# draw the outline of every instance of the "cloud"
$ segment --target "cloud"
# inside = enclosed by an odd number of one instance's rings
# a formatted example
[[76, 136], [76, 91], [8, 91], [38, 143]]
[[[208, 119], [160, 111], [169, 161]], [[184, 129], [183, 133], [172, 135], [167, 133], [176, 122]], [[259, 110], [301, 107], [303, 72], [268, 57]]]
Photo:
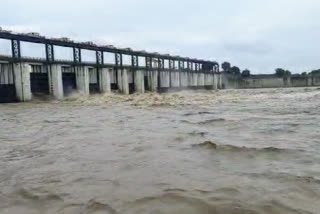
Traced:
[[146, 0], [124, 0], [120, 1], [106, 0], [77, 0], [57, 0], [53, 1], [43, 0], [2, 0], [1, 5], [2, 11], [0, 15], [1, 24], [6, 28], [21, 32], [36, 31], [51, 37], [67, 36], [77, 40], [91, 40], [101, 43], [111, 44], [122, 47], [129, 47], [196, 58], [204, 58], [222, 62], [226, 60], [243, 68], [249, 68], [255, 73], [269, 73], [274, 72], [274, 68], [281, 67], [297, 72], [307, 69], [320, 68], [320, 39], [320, 23], [315, 21], [320, 19], [320, 2], [316, 0], [263, 0], [259, 1], [253, 0], [227, 0], [223, 1], [213, 0], [173, 0], [154, 1]]
[[269, 44], [263, 41], [232, 41], [228, 43], [225, 43], [224, 47], [228, 52], [235, 53], [245, 54], [260, 55], [264, 55], [268, 54], [272, 52], [272, 46]]

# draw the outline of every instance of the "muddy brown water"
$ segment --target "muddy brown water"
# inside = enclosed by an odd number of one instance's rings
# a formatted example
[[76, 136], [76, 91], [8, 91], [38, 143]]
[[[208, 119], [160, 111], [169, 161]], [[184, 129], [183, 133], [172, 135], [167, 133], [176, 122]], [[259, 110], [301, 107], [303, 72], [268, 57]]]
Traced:
[[36, 101], [25, 103], [0, 105], [0, 214], [116, 214], [174, 214], [178, 213], [191, 214], [258, 214], [320, 213], [320, 89], [314, 88], [282, 89], [236, 90], [183, 92], [164, 94], [150, 94], [124, 96], [116, 94], [86, 98], [75, 96], [63, 101]]

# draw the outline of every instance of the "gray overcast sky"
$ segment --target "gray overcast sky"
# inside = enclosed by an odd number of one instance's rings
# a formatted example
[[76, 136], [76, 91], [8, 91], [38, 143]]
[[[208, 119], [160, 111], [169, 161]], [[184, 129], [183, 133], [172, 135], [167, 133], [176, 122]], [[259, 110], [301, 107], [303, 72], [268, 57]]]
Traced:
[[220, 63], [224, 61], [229, 61], [242, 69], [247, 68], [251, 69], [253, 73], [273, 73], [275, 67], [282, 67], [297, 72], [320, 68], [320, 0], [314, 0], [216, 0], [163, 0], [159, 1], [147, 0], [51, 0], [1, 0], [0, 25], [5, 28], [20, 32], [34, 31], [53, 37], [66, 36], [76, 40], [91, 40], [101, 43], [112, 44], [116, 46], [175, 54], [184, 56], [216, 60]]

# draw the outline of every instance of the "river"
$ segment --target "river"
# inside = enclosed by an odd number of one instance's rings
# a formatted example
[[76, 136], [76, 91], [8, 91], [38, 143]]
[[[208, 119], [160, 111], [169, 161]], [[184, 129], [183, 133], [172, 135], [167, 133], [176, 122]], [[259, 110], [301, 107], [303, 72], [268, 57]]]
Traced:
[[188, 91], [164, 94], [121, 95], [115, 94], [93, 96], [86, 98], [76, 95], [63, 101], [44, 101], [36, 100], [29, 103], [21, 103], [0, 105], [0, 214], [7, 214], [155, 214], [263, 214], [320, 213], [320, 88], [289, 88], [284, 89], [231, 90], [213, 91]]

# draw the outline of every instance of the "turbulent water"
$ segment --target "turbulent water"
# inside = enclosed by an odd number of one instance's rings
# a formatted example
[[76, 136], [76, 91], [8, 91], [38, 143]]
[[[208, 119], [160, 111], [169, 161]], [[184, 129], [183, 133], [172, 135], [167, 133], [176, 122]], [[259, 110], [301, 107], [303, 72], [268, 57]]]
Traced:
[[291, 89], [236, 90], [183, 92], [164, 94], [150, 94], [125, 96], [117, 94], [84, 98], [75, 96], [63, 101], [33, 101], [32, 103], [0, 105], [0, 214], [149, 214], [210, 214], [255, 214], [320, 213], [320, 90], [316, 88]]

